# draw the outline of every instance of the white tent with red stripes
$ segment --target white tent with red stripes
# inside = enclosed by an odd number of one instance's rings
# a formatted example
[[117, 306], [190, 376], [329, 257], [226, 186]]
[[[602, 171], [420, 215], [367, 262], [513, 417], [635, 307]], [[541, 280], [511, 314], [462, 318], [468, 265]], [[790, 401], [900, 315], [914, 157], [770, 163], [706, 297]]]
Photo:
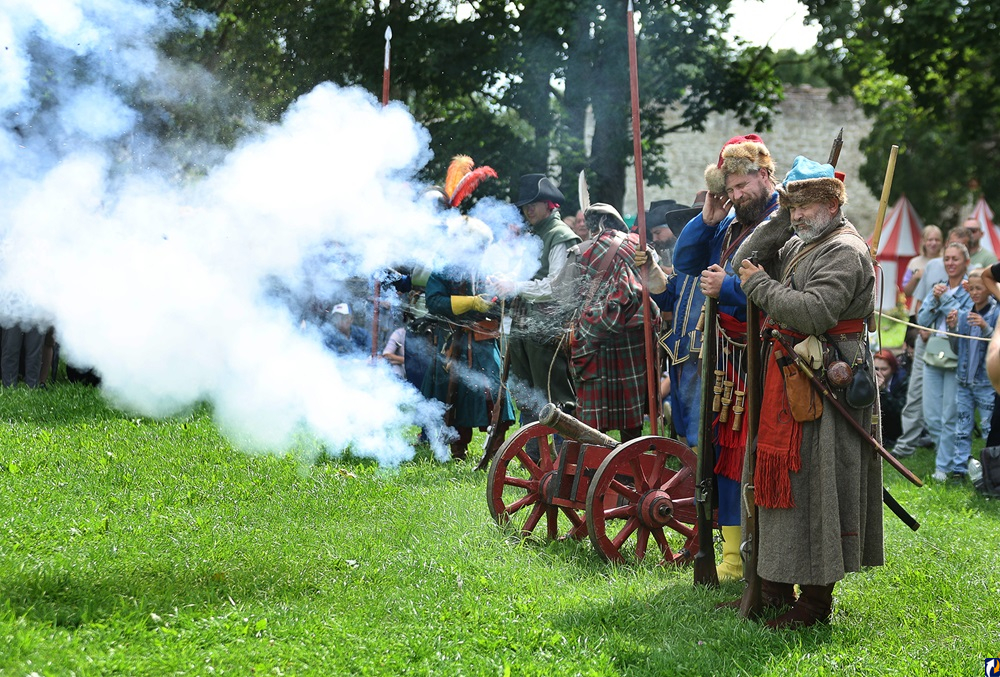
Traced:
[[920, 250], [923, 222], [905, 195], [901, 195], [897, 202], [890, 208], [885, 217], [876, 257], [879, 262], [881, 270], [878, 276], [878, 296], [876, 300], [886, 312], [895, 307], [909, 260], [919, 254]]
[[980, 243], [981, 247], [990, 251], [996, 256], [1000, 256], [1000, 229], [993, 221], [994, 213], [983, 197], [980, 197], [969, 218], [976, 219], [980, 223], [984, 230], [984, 235]]

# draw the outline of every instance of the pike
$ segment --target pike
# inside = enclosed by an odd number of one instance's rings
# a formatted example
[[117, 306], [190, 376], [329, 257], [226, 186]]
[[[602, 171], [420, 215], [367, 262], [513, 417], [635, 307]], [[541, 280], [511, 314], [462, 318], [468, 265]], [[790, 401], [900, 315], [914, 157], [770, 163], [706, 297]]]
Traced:
[[876, 219], [874, 230], [870, 245], [870, 254], [874, 264], [876, 261], [876, 257], [888, 201], [894, 174], [894, 169], [898, 151], [898, 145], [893, 144], [891, 148], [878, 209]]
[[[385, 42], [382, 93], [382, 105], [384, 109], [389, 104], [391, 42], [392, 34], [391, 27], [387, 27], [384, 34]], [[378, 355], [378, 348], [379, 312], [381, 280], [376, 276], [373, 286], [373, 319], [371, 349], [371, 356], [373, 363]]]
[[833, 142], [831, 148], [827, 163], [835, 168], [838, 164], [843, 144], [843, 127], [842, 127]]
[[741, 480], [741, 508], [743, 512], [745, 533], [740, 548], [746, 584], [739, 606], [739, 614], [745, 618], [756, 618], [762, 610], [761, 579], [757, 571], [759, 551], [759, 531], [757, 523], [757, 508], [755, 504], [755, 493], [754, 476], [756, 464], [756, 441], [759, 425], [762, 394], [761, 374], [760, 311], [748, 296], [747, 301], [747, 357], [746, 412], [747, 440]]
[[[627, 14], [628, 47], [635, 173], [636, 173], [637, 226], [639, 240], [638, 251], [646, 252], [646, 236], [643, 182], [638, 83], [637, 74], [637, 52], [634, 19], [633, 1], [629, 0]], [[642, 287], [642, 307], [647, 380], [647, 393], [649, 409], [650, 435], [657, 435], [658, 427], [658, 399], [657, 388], [659, 371], [656, 367], [655, 346], [652, 335], [652, 324], [650, 316], [650, 301], [648, 287], [648, 265], [652, 265], [652, 260], [640, 268]]]

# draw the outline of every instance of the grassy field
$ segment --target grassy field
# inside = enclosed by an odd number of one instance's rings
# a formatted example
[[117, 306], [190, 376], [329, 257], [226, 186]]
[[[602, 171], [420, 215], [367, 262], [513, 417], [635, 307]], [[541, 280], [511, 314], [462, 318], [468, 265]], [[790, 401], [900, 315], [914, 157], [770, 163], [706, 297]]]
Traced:
[[[575, 675], [981, 675], [986, 658], [1000, 653], [999, 502], [983, 500], [967, 485], [953, 483], [915, 488], [886, 468], [886, 484], [923, 525], [915, 534], [886, 512], [887, 566], [851, 575], [837, 587], [833, 624], [800, 632], [773, 633], [712, 606], [739, 594], [735, 583], [713, 591], [693, 587], [690, 569], [660, 569], [652, 557], [637, 565], [613, 567], [598, 558], [589, 542], [520, 541], [493, 524], [485, 500], [486, 475], [462, 464], [417, 460], [394, 469], [338, 460], [314, 464], [292, 456], [245, 456], [219, 435], [204, 408], [169, 420], [151, 420], [109, 409], [93, 389], [58, 384], [46, 391], [4, 390], [0, 400], [0, 675]], [[907, 462], [923, 478], [934, 470], [930, 451], [923, 450]]]

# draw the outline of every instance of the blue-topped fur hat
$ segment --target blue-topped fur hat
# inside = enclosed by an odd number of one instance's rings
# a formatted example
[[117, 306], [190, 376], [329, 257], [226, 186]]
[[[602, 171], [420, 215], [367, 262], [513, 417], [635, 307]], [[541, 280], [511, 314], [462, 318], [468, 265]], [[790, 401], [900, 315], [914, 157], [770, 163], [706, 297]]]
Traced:
[[822, 164], [802, 156], [797, 156], [783, 182], [777, 189], [780, 206], [787, 208], [836, 199], [841, 207], [847, 203], [846, 189], [842, 180], [836, 176], [833, 166], [829, 164]]

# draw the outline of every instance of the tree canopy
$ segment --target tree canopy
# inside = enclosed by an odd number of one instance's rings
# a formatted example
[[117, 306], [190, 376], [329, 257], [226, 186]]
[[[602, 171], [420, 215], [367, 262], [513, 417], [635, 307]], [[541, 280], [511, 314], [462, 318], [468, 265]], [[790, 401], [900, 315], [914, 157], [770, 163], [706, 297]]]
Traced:
[[994, 45], [1000, 14], [1000, 3], [984, 0], [922, 0], [918, 3], [899, 0], [857, 0], [847, 3], [830, 0], [804, 0], [811, 16], [821, 23], [820, 43], [825, 54], [840, 68], [840, 78], [834, 82], [839, 93], [854, 96], [874, 123], [872, 133], [861, 142], [866, 158], [860, 176], [877, 195], [880, 190], [891, 144], [899, 144], [900, 152], [893, 183], [892, 200], [904, 192], [920, 214], [951, 226], [965, 217], [969, 204], [982, 193], [988, 201], [1000, 198], [1000, 167], [994, 157], [1000, 137], [1000, 53]]
[[[451, 0], [260, 0], [251, 4], [232, 0], [183, 0], [187, 5], [219, 17], [213, 29], [198, 37], [179, 39], [170, 47], [226, 77], [236, 98], [251, 102], [261, 119], [275, 120], [290, 102], [322, 81], [361, 86], [380, 93], [385, 26], [392, 26], [392, 98], [404, 102], [418, 121], [430, 130], [434, 159], [425, 170], [427, 181], [441, 181], [450, 158], [462, 152], [496, 168], [503, 179], [485, 192], [504, 193], [523, 173], [546, 172], [570, 186], [579, 170], [587, 170], [593, 198], [622, 207], [632, 150], [627, 42], [627, 1], [543, 0], [455, 2]], [[735, 111], [744, 125], [766, 130], [782, 92], [769, 53], [723, 37], [728, 25], [727, 2], [696, 0], [684, 3], [636, 3], [644, 167], [647, 182], [663, 186], [669, 179], [668, 168], [658, 164], [667, 134], [684, 129], [700, 129], [711, 112]], [[669, 105], [682, 108], [683, 121], [668, 129], [662, 114]], [[575, 207], [575, 191], [568, 189], [569, 209]]]

